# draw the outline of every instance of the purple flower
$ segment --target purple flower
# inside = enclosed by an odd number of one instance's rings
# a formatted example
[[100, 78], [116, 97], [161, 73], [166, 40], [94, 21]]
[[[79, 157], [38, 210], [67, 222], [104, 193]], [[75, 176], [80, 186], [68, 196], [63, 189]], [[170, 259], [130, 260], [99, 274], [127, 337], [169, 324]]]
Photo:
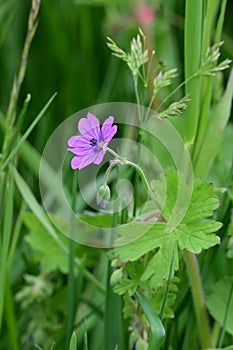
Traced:
[[111, 194], [109, 186], [106, 184], [105, 184], [101, 186], [100, 187], [97, 192], [97, 204], [103, 209], [104, 209], [108, 206], [110, 198], [110, 194]]
[[78, 124], [78, 128], [81, 135], [77, 136], [77, 135], [71, 137], [68, 141], [69, 148], [67, 150], [75, 154], [71, 162], [71, 169], [81, 169], [87, 166], [92, 163], [97, 164], [97, 165], [101, 163], [106, 152], [106, 148], [109, 142], [117, 132], [117, 125], [112, 125], [115, 117], [109, 116], [104, 122], [101, 128], [98, 118], [92, 114], [88, 113], [86, 118], [81, 118]]

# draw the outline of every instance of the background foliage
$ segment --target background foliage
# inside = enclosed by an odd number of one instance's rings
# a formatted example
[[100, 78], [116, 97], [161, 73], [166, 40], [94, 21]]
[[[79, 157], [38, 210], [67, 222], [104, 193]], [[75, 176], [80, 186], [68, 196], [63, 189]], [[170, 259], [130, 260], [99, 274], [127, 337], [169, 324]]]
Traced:
[[[128, 349], [128, 321], [122, 318], [123, 299], [113, 292], [108, 283], [112, 271], [105, 251], [72, 244], [66, 238], [54, 231], [40, 205], [38, 178], [40, 155], [52, 131], [66, 118], [85, 107], [100, 103], [115, 101], [136, 102], [133, 83], [126, 67], [121, 61], [114, 58], [106, 44], [106, 36], [111, 36], [121, 47], [128, 49], [131, 38], [137, 33], [137, 28], [141, 27], [146, 34], [149, 50], [156, 49], [156, 63], [164, 59], [169, 68], [178, 68], [178, 83], [184, 80], [184, 29], [185, 1], [179, 0], [159, 1], [87, 0], [48, 0], [41, 3], [38, 26], [30, 51], [26, 72], [16, 109], [18, 115], [29, 92], [31, 100], [24, 116], [17, 121], [15, 138], [10, 145], [11, 150], [19, 134], [23, 134], [32, 123], [35, 117], [54, 93], [58, 94], [19, 152], [16, 165], [15, 183], [9, 173], [1, 175], [1, 266], [1, 285], [0, 310], [2, 322], [0, 349], [34, 349], [36, 344], [44, 349], [50, 349], [55, 341], [54, 349], [76, 349], [76, 344], [82, 349], [114, 349], [114, 344], [119, 343], [119, 349]], [[198, 257], [202, 278], [204, 284], [214, 343], [222, 347], [233, 345], [232, 306], [228, 304], [230, 317], [225, 323], [222, 302], [231, 293], [232, 271], [232, 260], [226, 258], [226, 249], [232, 259], [232, 238], [229, 247], [227, 237], [219, 247], [210, 250]], [[0, 0], [0, 73], [0, 146], [2, 146], [5, 134], [4, 120], [7, 113], [13, 80], [19, 68], [27, 27], [28, 16], [31, 5], [30, 1]], [[188, 286], [188, 275], [183, 260], [181, 260], [177, 280], [173, 281], [165, 313], [176, 319], [164, 321], [168, 331], [163, 349], [199, 349], [191, 296]], [[212, 181], [219, 187], [225, 187], [232, 182], [229, 174], [232, 163], [232, 141], [233, 131], [231, 120], [226, 128], [219, 152], [206, 178]], [[233, 2], [227, 1], [222, 38], [224, 42], [221, 49], [222, 59], [233, 58], [232, 23]], [[214, 214], [216, 219], [225, 223], [219, 235], [232, 234], [231, 214], [232, 189], [226, 203], [227, 211], [222, 207]], [[215, 79], [213, 98], [217, 101], [227, 82], [229, 71], [225, 71]], [[156, 98], [153, 105], [155, 109], [175, 87], [174, 83]], [[153, 20], [148, 22], [141, 18], [142, 6], [147, 6], [152, 12]], [[129, 298], [123, 311], [128, 316], [133, 309]], [[185, 94], [178, 90], [174, 98], [179, 99]], [[135, 266], [130, 266], [127, 272], [133, 276]], [[181, 121], [174, 121], [175, 125], [182, 131]], [[216, 28], [211, 28], [213, 38]], [[73, 330], [78, 332], [74, 335], [70, 338]], [[226, 335], [221, 333], [222, 325]], [[76, 263], [71, 269], [72, 260]], [[121, 292], [120, 284], [116, 289]], [[216, 9], [220, 2], [216, 1]]]

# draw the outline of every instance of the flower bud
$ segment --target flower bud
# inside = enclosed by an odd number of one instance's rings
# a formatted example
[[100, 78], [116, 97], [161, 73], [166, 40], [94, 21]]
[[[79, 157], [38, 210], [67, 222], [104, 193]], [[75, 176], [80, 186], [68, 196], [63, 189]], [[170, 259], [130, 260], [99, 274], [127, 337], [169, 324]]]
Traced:
[[115, 285], [122, 279], [123, 275], [123, 271], [121, 268], [116, 270], [112, 273], [110, 280], [110, 284], [113, 286]]
[[120, 259], [118, 257], [114, 257], [114, 258], [111, 262], [111, 267], [114, 268], [118, 267], [120, 264]]
[[110, 198], [110, 189], [108, 185], [104, 184], [105, 185], [100, 186], [97, 192], [97, 203], [102, 209], [106, 208], [109, 202]]
[[136, 343], [136, 350], [147, 350], [148, 348], [148, 343], [146, 342], [147, 341], [141, 338], [139, 338]]

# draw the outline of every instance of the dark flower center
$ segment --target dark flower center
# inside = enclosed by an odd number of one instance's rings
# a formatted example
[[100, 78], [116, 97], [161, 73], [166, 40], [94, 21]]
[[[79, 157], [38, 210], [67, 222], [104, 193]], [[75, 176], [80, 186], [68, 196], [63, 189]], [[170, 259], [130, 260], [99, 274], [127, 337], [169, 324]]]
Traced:
[[90, 141], [90, 145], [94, 147], [95, 146], [97, 146], [97, 139], [96, 138], [92, 138]]

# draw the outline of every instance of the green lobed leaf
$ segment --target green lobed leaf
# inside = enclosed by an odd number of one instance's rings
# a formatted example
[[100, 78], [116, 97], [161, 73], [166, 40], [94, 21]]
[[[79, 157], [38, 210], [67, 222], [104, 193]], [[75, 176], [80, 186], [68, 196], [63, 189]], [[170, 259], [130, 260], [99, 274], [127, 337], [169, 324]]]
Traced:
[[[26, 234], [25, 240], [36, 253], [36, 260], [41, 263], [42, 270], [46, 273], [53, 271], [59, 270], [63, 273], [68, 273], [68, 262], [67, 255], [64, 251], [48, 233], [48, 232], [33, 213], [26, 213], [24, 216], [24, 222], [27, 227], [31, 232], [27, 235]], [[68, 239], [61, 235], [60, 238], [66, 246]]]
[[[119, 282], [114, 288], [114, 292], [118, 293], [118, 294], [122, 295], [126, 293], [131, 296], [135, 293], [137, 288], [141, 283], [141, 277], [143, 273], [144, 269], [144, 262], [140, 259], [135, 261], [130, 264], [126, 264], [125, 266], [124, 273], [125, 275]], [[142, 286], [145, 287], [145, 285]]]
[[[120, 257], [121, 261], [125, 262], [130, 261], [135, 261], [143, 255], [152, 250], [161, 246], [166, 240], [169, 235], [166, 232], [166, 223], [159, 223], [155, 224], [153, 223], [137, 222], [133, 222], [128, 224], [120, 226], [119, 229], [121, 237], [117, 239], [116, 243], [117, 245], [115, 249], [116, 255]], [[130, 245], [126, 244], [129, 243]]]
[[[137, 259], [139, 260], [126, 264], [125, 263], [124, 276], [114, 288], [113, 287], [114, 292], [120, 295], [124, 295], [125, 301], [125, 306], [123, 311], [125, 318], [132, 317], [133, 312], [135, 312], [137, 305], [133, 299], [131, 298], [135, 293], [138, 288], [144, 289], [145, 294], [159, 315], [161, 308], [162, 303], [163, 305], [164, 294], [167, 287], [167, 282], [164, 280], [160, 287], [156, 289], [157, 285], [153, 285], [153, 277], [149, 282], [147, 279], [143, 280], [144, 275], [145, 263], [143, 259]], [[168, 318], [175, 317], [171, 308], [174, 303], [176, 297], [177, 289], [176, 283], [179, 279], [174, 278], [168, 287], [167, 293], [167, 297], [165, 301], [163, 313], [163, 318]], [[171, 265], [171, 261], [168, 265], [168, 269]], [[151, 264], [153, 269], [154, 264]], [[157, 269], [160, 271], [160, 268]]]
[[[193, 188], [192, 197], [188, 208], [185, 216], [182, 221], [184, 223], [188, 222], [189, 223], [195, 220], [210, 217], [215, 209], [217, 209], [219, 205], [219, 202], [217, 198], [214, 194], [214, 189], [212, 184], [205, 182], [200, 179], [195, 179], [193, 184]], [[183, 190], [183, 186], [188, 186], [185, 182], [181, 174], [179, 174], [179, 182], [178, 179], [178, 174], [173, 168], [169, 167], [161, 177], [160, 180], [153, 181], [151, 186], [155, 193], [158, 199], [159, 203], [162, 208], [162, 216], [168, 221], [171, 215], [176, 202], [179, 191]]]
[[217, 235], [213, 235], [212, 233], [218, 231], [222, 226], [221, 222], [217, 222], [210, 220], [209, 221], [205, 220], [207, 221], [195, 222], [188, 224], [180, 224], [174, 232], [176, 234], [178, 243], [181, 249], [186, 249], [193, 253], [197, 254], [201, 252], [203, 249], [207, 249], [215, 245], [220, 243], [220, 239]]
[[[206, 302], [207, 307], [212, 317], [218, 322], [221, 327], [223, 326], [225, 321], [226, 321], [225, 326], [225, 330], [233, 336], [233, 302], [231, 302], [229, 306], [229, 310], [227, 310], [226, 311], [227, 303], [226, 303], [229, 299], [230, 292], [232, 287], [233, 279], [231, 278], [223, 278], [212, 285], [211, 290], [207, 293]], [[224, 319], [227, 311], [228, 312], [228, 316], [226, 320]]]
[[217, 209], [219, 205], [219, 202], [217, 198], [214, 194], [214, 188], [212, 184], [210, 183], [205, 182], [199, 179], [195, 179], [194, 184], [192, 196], [191, 200], [190, 205], [183, 221], [184, 222], [191, 222], [196, 220], [210, 217], [213, 213], [213, 211]]
[[173, 277], [174, 273], [179, 267], [179, 254], [178, 249], [177, 242], [171, 238], [171, 239], [165, 241], [161, 248], [152, 258], [148, 263], [143, 274], [141, 280], [145, 281], [151, 277], [151, 286], [155, 288], [160, 287], [164, 284], [164, 279], [168, 279], [171, 263], [172, 259], [174, 259], [171, 274], [171, 278]]
[[[179, 265], [179, 248], [184, 249], [196, 254], [219, 243], [220, 240], [218, 236], [214, 234], [222, 225], [221, 223], [208, 219], [218, 207], [218, 200], [214, 193], [213, 185], [198, 179], [194, 181], [193, 190], [191, 201], [184, 217], [179, 225], [171, 232], [167, 233], [167, 224], [164, 222], [139, 222], [135, 221], [119, 227], [120, 235], [116, 242], [115, 252], [122, 262], [130, 262], [135, 261], [146, 254], [152, 251], [153, 256], [148, 262], [141, 277], [141, 281], [151, 280], [155, 288], [162, 285], [164, 280], [168, 279], [171, 261], [174, 253], [174, 261], [171, 273], [172, 278]], [[155, 181], [152, 186], [161, 205], [163, 202], [162, 216], [165, 221], [169, 221], [171, 215], [177, 198], [179, 187], [182, 183], [178, 184], [178, 173], [172, 168], [168, 168], [159, 181]]]
[[114, 292], [120, 295], [123, 295], [127, 293], [131, 296], [135, 293], [138, 286], [138, 285], [137, 281], [131, 279], [125, 278], [120, 283], [116, 285], [113, 289]]

